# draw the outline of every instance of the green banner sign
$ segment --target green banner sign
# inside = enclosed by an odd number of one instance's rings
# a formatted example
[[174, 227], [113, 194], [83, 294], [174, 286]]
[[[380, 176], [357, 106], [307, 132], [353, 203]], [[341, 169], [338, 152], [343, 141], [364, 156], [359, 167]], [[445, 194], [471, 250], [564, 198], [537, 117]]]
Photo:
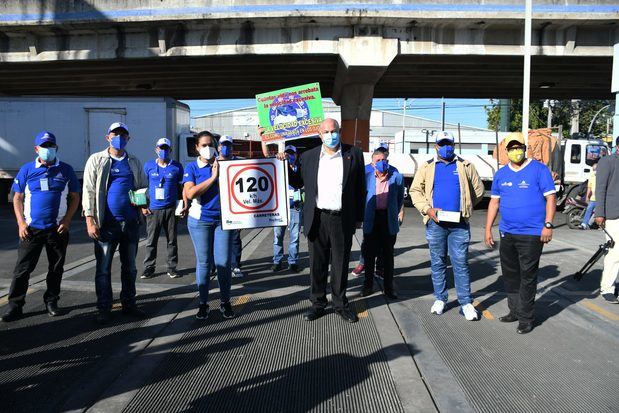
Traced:
[[303, 85], [256, 95], [256, 100], [259, 123], [264, 130], [262, 137], [263, 141], [267, 142], [314, 136], [318, 135], [320, 124], [324, 119], [319, 82]]

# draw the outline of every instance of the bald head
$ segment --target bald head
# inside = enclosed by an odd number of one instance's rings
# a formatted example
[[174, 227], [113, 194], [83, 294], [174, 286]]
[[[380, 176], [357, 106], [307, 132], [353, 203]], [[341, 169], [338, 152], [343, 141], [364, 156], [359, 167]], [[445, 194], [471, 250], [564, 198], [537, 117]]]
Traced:
[[334, 119], [330, 118], [326, 118], [320, 125], [320, 133], [321, 135], [325, 133], [326, 132], [339, 132], [339, 126], [338, 122]]

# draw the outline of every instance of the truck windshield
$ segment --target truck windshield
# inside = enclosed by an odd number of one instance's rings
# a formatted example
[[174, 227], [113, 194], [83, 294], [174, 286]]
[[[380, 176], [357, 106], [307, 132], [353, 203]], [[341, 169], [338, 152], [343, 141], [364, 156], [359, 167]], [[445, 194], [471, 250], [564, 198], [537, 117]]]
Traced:
[[603, 145], [599, 145], [587, 145], [586, 150], [586, 159], [585, 161], [587, 165], [591, 166], [596, 163], [602, 156], [606, 156], [608, 153], [607, 147]]

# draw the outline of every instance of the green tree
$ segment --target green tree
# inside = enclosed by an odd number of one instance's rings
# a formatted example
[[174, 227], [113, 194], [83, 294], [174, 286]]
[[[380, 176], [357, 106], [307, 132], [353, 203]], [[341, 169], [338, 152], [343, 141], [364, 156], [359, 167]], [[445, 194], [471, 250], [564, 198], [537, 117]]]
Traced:
[[[570, 100], [552, 101], [552, 126], [555, 127], [562, 125], [563, 137], [568, 137], [571, 129], [571, 122], [572, 112], [577, 109]], [[580, 108], [579, 123], [579, 128], [580, 132], [586, 133], [589, 127], [591, 121], [597, 112], [605, 106], [611, 103], [607, 100], [582, 100], [577, 102]], [[544, 107], [544, 101], [533, 101], [530, 103], [529, 122], [529, 128], [534, 129], [543, 128], [547, 126], [547, 121], [548, 109]], [[514, 132], [522, 129], [522, 100], [518, 99], [512, 99], [510, 106], [510, 119], [509, 130]], [[485, 106], [487, 117], [488, 128], [493, 129], [498, 129], [500, 124], [500, 100], [491, 99], [490, 105]], [[608, 117], [612, 120], [612, 105], [606, 110], [601, 111], [592, 127], [592, 134], [597, 137], [605, 136]]]

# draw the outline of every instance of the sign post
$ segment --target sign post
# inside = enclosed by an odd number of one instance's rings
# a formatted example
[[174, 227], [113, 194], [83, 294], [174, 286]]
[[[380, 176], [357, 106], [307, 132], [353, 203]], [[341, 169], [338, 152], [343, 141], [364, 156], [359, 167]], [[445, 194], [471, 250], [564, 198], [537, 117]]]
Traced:
[[256, 101], [259, 124], [264, 130], [262, 140], [267, 143], [303, 137], [318, 136], [320, 124], [324, 119], [321, 96], [319, 83], [312, 83], [256, 95]]
[[289, 222], [290, 208], [288, 199], [287, 168], [287, 163], [273, 158], [266, 159], [255, 159], [220, 161], [219, 181], [222, 222], [222, 229], [228, 230], [282, 226], [287, 226]]

